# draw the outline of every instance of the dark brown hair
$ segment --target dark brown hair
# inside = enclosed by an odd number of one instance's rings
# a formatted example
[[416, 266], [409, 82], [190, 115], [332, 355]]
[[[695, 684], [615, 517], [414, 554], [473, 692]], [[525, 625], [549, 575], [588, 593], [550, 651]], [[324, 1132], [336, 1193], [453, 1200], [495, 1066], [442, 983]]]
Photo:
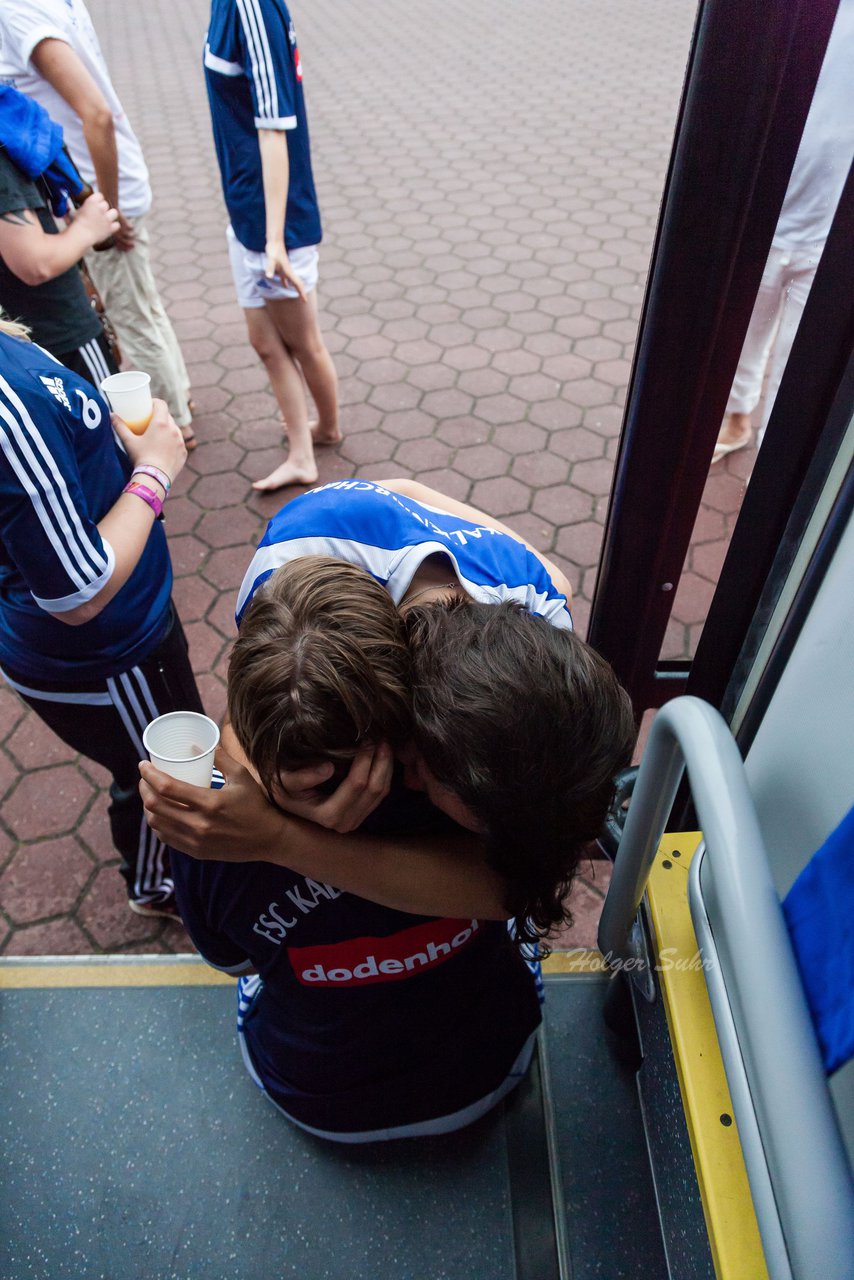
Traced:
[[281, 771], [321, 760], [348, 761], [362, 743], [386, 741], [398, 749], [411, 733], [409, 652], [402, 620], [385, 589], [364, 570], [331, 557], [312, 556], [298, 558], [276, 570], [255, 595], [242, 620], [239, 636], [231, 652], [228, 674], [228, 712], [237, 739], [268, 789]]
[[459, 601], [410, 609], [406, 618], [412, 652], [414, 741], [430, 771], [476, 814], [486, 835], [488, 861], [508, 882], [506, 906], [515, 919], [519, 941], [531, 941], [571, 918], [565, 901], [584, 847], [600, 833], [614, 793], [614, 776], [630, 762], [636, 732], [630, 700], [605, 661], [571, 631], [559, 629], [512, 602], [494, 606]]

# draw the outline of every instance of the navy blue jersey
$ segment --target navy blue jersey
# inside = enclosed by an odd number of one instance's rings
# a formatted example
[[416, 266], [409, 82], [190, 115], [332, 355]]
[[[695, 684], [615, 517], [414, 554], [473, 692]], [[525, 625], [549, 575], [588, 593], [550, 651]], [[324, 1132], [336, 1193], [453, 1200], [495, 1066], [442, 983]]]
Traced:
[[215, 145], [226, 204], [236, 239], [247, 249], [263, 253], [266, 243], [265, 203], [261, 162], [257, 133], [259, 129], [286, 131], [290, 172], [285, 224], [285, 243], [287, 250], [319, 244], [322, 232], [311, 166], [309, 138], [302, 86], [302, 68], [293, 23], [283, 0], [212, 0], [204, 63]]
[[392, 911], [269, 863], [205, 863], [174, 852], [172, 868], [178, 906], [193, 942], [208, 962], [234, 975], [256, 968], [265, 984], [243, 1023], [243, 1034], [256, 1071], [270, 1096], [296, 1121], [324, 1132], [365, 1132], [421, 1122], [459, 1112], [499, 1088], [541, 1016], [533, 975], [514, 947], [503, 923], [429, 918]]
[[0, 334], [0, 663], [21, 676], [60, 683], [112, 676], [134, 665], [157, 643], [166, 628], [172, 571], [162, 527], [156, 521], [141, 558], [126, 584], [93, 620], [78, 626], [66, 625], [59, 616], [94, 598], [108, 582], [114, 568], [114, 551], [101, 537], [96, 525], [115, 504], [132, 470], [129, 458], [116, 444], [107, 404], [89, 382], [65, 368], [35, 344]]
[[438, 552], [448, 557], [465, 592], [478, 603], [495, 604], [512, 599], [558, 628], [571, 629], [572, 623], [565, 596], [557, 590], [541, 560], [516, 538], [487, 526], [432, 508], [365, 480], [336, 481], [310, 491], [286, 504], [271, 520], [245, 575], [238, 597], [237, 625], [257, 589], [278, 568], [298, 556], [319, 555], [331, 556], [362, 567], [386, 588], [396, 604], [401, 601], [423, 559]]

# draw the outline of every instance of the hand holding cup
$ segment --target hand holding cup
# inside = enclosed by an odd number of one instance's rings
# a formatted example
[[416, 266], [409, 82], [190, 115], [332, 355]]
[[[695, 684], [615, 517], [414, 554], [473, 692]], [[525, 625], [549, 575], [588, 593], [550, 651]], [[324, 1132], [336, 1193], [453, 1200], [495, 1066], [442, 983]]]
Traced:
[[172, 418], [164, 401], [155, 398], [150, 421], [143, 434], [137, 435], [130, 430], [121, 416], [115, 413], [112, 417], [114, 431], [134, 465], [147, 464], [159, 467], [174, 481], [186, 463], [187, 449], [181, 432]]
[[150, 386], [150, 375], [141, 371], [133, 370], [111, 375], [101, 381], [100, 387], [115, 414], [119, 416], [131, 432], [137, 435], [143, 434], [152, 418], [153, 404]]

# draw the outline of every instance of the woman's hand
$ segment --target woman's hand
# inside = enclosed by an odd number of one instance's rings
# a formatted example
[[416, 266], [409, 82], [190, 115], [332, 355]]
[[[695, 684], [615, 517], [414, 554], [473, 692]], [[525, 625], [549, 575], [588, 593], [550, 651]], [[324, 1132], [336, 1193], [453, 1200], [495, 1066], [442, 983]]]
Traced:
[[91, 248], [113, 238], [119, 230], [120, 216], [117, 210], [111, 207], [101, 192], [95, 192], [83, 202], [73, 218], [74, 225], [83, 230]]
[[268, 242], [265, 249], [267, 260], [266, 277], [271, 280], [278, 278], [282, 284], [295, 290], [304, 303], [307, 299], [305, 286], [290, 262], [285, 246], [283, 242]]
[[263, 790], [248, 771], [238, 764], [220, 748], [216, 755], [216, 764], [225, 777], [226, 785], [218, 790], [201, 788], [173, 779], [145, 760], [140, 763], [140, 791], [148, 824], [165, 843], [196, 858], [240, 862], [262, 859], [281, 849], [287, 838], [286, 820], [268, 800]]
[[272, 798], [280, 808], [297, 817], [301, 817], [327, 829], [343, 834], [356, 830], [389, 793], [394, 767], [394, 755], [388, 744], [382, 743], [376, 746], [366, 746], [356, 753], [347, 776], [330, 796], [316, 789], [333, 775], [333, 767], [329, 762], [295, 771], [280, 773], [280, 783], [272, 789]]
[[155, 399], [152, 417], [144, 432], [140, 436], [131, 432], [121, 418], [113, 413], [111, 421], [115, 430], [133, 464], [148, 464], [163, 469], [173, 482], [186, 463], [187, 451], [180, 429], [175, 423], [164, 401]]

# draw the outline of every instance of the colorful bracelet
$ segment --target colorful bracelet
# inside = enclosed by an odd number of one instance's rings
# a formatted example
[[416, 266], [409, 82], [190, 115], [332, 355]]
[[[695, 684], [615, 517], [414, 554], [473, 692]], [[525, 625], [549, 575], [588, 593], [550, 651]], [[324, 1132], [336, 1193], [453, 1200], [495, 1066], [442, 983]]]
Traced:
[[146, 486], [136, 483], [131, 480], [124, 488], [122, 492], [136, 495], [138, 497], [151, 507], [158, 519], [162, 516], [163, 508], [163, 503], [154, 491]]
[[158, 467], [152, 464], [139, 464], [134, 466], [131, 478], [138, 473], [149, 475], [160, 483], [168, 496], [172, 482], [167, 473]]

